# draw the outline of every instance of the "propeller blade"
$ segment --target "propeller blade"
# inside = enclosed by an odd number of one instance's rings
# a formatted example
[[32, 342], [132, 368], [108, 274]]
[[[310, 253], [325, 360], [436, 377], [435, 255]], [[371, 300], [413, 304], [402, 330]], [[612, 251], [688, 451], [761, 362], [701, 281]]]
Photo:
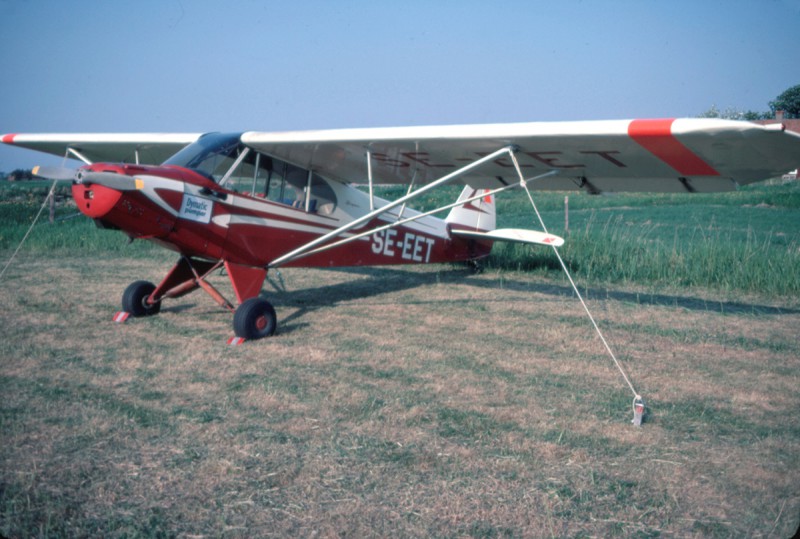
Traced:
[[117, 190], [132, 190], [136, 188], [134, 178], [130, 176], [108, 172], [96, 172], [80, 170], [76, 177], [76, 182], [88, 185], [95, 184]]
[[37, 166], [32, 169], [32, 175], [56, 181], [66, 181], [74, 179], [76, 170], [64, 167], [41, 166]]

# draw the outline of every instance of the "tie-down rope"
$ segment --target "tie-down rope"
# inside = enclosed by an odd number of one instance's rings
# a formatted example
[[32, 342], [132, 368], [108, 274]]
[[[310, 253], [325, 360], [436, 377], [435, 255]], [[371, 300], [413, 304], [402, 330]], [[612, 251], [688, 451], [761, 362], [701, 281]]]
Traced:
[[54, 180], [52, 185], [39, 210], [29, 228], [12, 255], [7, 262], [0, 273], [0, 279], [1, 279], [23, 245], [32, 231], [50, 198], [54, 196], [54, 191], [58, 180]]
[[[634, 413], [637, 414], [637, 403], [643, 406], [644, 401], [641, 396], [636, 390], [630, 380], [602, 333], [600, 329], [578, 289], [570, 273], [557, 248], [552, 246], [553, 251], [557, 258], [573, 289], [590, 320], [599, 337], [623, 378], [634, 395], [633, 404]], [[536, 205], [526, 182], [522, 181], [521, 184], [524, 188], [531, 204], [544, 232], [549, 233]], [[510, 151], [511, 157], [521, 176], [522, 177], [515, 155]]]

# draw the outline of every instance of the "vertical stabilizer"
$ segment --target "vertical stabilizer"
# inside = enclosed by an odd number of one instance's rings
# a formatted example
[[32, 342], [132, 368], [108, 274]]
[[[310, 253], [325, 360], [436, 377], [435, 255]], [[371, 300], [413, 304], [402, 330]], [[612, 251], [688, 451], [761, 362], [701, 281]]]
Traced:
[[[460, 206], [453, 208], [446, 219], [446, 223], [453, 229], [488, 232], [496, 229], [496, 215], [494, 195], [489, 194]], [[457, 200], [460, 202], [481, 195], [486, 190], [479, 190], [466, 186]]]

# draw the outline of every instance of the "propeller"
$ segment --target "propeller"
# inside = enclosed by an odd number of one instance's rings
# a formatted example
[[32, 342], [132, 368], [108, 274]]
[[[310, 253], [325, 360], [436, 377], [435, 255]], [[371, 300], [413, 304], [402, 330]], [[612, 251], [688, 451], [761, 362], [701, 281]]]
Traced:
[[80, 184], [91, 185], [95, 184], [121, 191], [126, 190], [132, 190], [136, 188], [135, 178], [126, 175], [109, 172], [98, 172], [82, 169], [75, 170], [64, 167], [54, 167], [38, 166], [33, 168], [32, 173], [37, 176], [56, 181], [66, 181], [70, 180]]
[[81, 183], [87, 185], [97, 184], [106, 187], [120, 191], [136, 189], [136, 182], [134, 178], [123, 174], [119, 174], [111, 172], [97, 172], [79, 169], [75, 177], [76, 183]]
[[73, 180], [75, 175], [75, 170], [64, 167], [35, 166], [32, 170], [33, 175], [52, 180], [59, 181]]

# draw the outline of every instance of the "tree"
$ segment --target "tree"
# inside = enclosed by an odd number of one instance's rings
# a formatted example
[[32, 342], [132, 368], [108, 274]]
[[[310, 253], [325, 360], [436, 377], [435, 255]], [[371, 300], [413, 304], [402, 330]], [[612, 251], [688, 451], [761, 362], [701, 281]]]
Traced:
[[17, 169], [10, 173], [7, 177], [7, 181], [22, 181], [29, 180], [33, 179], [33, 175], [31, 170]]
[[777, 97], [774, 101], [770, 101], [769, 105], [773, 113], [779, 110], [784, 111], [784, 118], [800, 118], [800, 84], [787, 89]]
[[750, 110], [744, 111], [730, 107], [723, 110], [718, 109], [716, 105], [712, 105], [708, 110], [698, 115], [701, 118], [715, 118], [737, 120], [752, 120], [767, 119], [771, 117], [770, 112], [758, 112]]

